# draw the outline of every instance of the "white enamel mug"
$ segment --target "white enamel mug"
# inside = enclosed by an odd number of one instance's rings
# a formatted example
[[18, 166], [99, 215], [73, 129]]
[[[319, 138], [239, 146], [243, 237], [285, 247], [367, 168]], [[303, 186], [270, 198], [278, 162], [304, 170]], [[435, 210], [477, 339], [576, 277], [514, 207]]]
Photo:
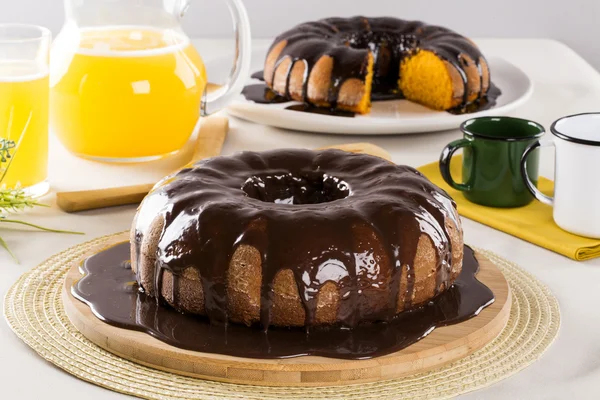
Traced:
[[[521, 172], [529, 190], [542, 203], [553, 206], [553, 218], [556, 224], [564, 230], [578, 235], [594, 238], [600, 238], [600, 182], [596, 175], [600, 168], [600, 113], [586, 113], [564, 117], [554, 122], [551, 127], [551, 131], [554, 136], [553, 140], [543, 140], [534, 142], [525, 150], [521, 162]], [[527, 157], [534, 149], [547, 146], [555, 146], [555, 162], [554, 197], [547, 196], [538, 190], [527, 175], [526, 170]]]

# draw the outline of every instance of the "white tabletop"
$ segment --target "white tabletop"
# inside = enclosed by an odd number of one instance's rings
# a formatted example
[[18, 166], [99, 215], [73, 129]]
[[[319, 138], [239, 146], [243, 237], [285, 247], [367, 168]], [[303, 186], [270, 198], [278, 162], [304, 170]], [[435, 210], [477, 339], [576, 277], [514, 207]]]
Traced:
[[[562, 326], [558, 339], [541, 359], [520, 373], [486, 389], [463, 396], [464, 399], [523, 399], [598, 398], [600, 394], [600, 320], [596, 306], [600, 303], [600, 259], [579, 263], [472, 221], [464, 220], [465, 239], [467, 243], [491, 250], [521, 265], [547, 284], [559, 299], [562, 315]], [[488, 39], [478, 41], [486, 55], [503, 57], [521, 68], [533, 79], [535, 86], [532, 100], [511, 115], [535, 120], [548, 127], [553, 120], [568, 114], [597, 110], [600, 106], [600, 74], [569, 48], [558, 42], [547, 40]], [[2, 229], [0, 233], [20, 259], [21, 263], [17, 265], [4, 251], [0, 251], [0, 297], [4, 297], [7, 290], [20, 275], [52, 255], [69, 247], [96, 237], [128, 229], [135, 210], [134, 205], [68, 215], [53, 206], [49, 209], [39, 208], [25, 214], [24, 219], [47, 226], [86, 231], [85, 237]], [[316, 147], [354, 141], [370, 141], [388, 150], [397, 163], [419, 166], [437, 159], [444, 145], [460, 136], [459, 130], [436, 133], [402, 136], [356, 136], [320, 135], [280, 130], [232, 118], [232, 128], [224, 149], [224, 155], [239, 150], [262, 150], [280, 147]], [[19, 340], [3, 320], [0, 324], [0, 399], [81, 399], [92, 400], [125, 398], [121, 395], [79, 380], [46, 362]], [[182, 163], [183, 156], [148, 164], [128, 166], [105, 165], [78, 159], [70, 155], [52, 137], [50, 179], [54, 191], [97, 188], [155, 181]], [[232, 52], [231, 41], [199, 40], [197, 44], [205, 60]], [[543, 154], [541, 174], [552, 177], [552, 154]], [[42, 199], [49, 204], [54, 204], [54, 195]]]

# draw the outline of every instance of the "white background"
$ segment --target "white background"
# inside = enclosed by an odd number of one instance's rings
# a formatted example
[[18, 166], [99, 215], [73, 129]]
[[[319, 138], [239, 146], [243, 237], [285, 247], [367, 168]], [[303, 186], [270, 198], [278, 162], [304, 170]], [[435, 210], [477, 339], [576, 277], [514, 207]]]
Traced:
[[[562, 41], [579, 53], [598, 69], [600, 65], [600, 1], [593, 0], [389, 0], [244, 0], [252, 23], [253, 35], [258, 38], [269, 38], [297, 23], [329, 16], [350, 16], [360, 14], [375, 16], [393, 16], [409, 19], [419, 19], [449, 27], [471, 37], [553, 38]], [[63, 21], [62, 0], [0, 0], [0, 22], [27, 22], [47, 26], [57, 33]], [[231, 35], [231, 27], [224, 2], [217, 0], [191, 0], [192, 4], [184, 23], [186, 31], [193, 37], [227, 37]], [[83, 0], [88, 1], [116, 1], [112, 0]]]

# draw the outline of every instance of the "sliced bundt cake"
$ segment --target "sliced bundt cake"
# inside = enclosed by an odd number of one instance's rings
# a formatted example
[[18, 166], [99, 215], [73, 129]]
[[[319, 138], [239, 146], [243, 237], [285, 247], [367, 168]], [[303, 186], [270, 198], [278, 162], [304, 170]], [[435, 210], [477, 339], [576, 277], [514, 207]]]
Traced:
[[419, 21], [408, 21], [389, 17], [377, 18], [355, 17], [351, 18], [330, 18], [314, 22], [303, 23], [283, 33], [276, 38], [267, 55], [264, 68], [264, 78], [267, 85], [278, 94], [293, 100], [306, 102], [316, 106], [341, 109], [361, 113], [369, 113], [372, 95], [396, 94], [436, 110], [446, 110], [465, 106], [485, 96], [490, 86], [490, 73], [488, 64], [477, 46], [469, 39], [447, 28], [425, 24]]

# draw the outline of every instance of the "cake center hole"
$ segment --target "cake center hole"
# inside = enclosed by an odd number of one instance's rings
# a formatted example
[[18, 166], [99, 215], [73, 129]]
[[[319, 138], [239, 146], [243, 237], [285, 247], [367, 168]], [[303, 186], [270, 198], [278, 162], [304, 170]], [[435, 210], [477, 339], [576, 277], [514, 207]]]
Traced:
[[350, 195], [350, 188], [348, 184], [339, 178], [326, 174], [318, 172], [311, 172], [301, 173], [297, 175], [287, 172], [285, 173], [277, 173], [253, 176], [247, 179], [242, 188], [247, 196], [264, 202], [299, 205], [302, 204], [317, 204], [330, 202], [344, 198]]

